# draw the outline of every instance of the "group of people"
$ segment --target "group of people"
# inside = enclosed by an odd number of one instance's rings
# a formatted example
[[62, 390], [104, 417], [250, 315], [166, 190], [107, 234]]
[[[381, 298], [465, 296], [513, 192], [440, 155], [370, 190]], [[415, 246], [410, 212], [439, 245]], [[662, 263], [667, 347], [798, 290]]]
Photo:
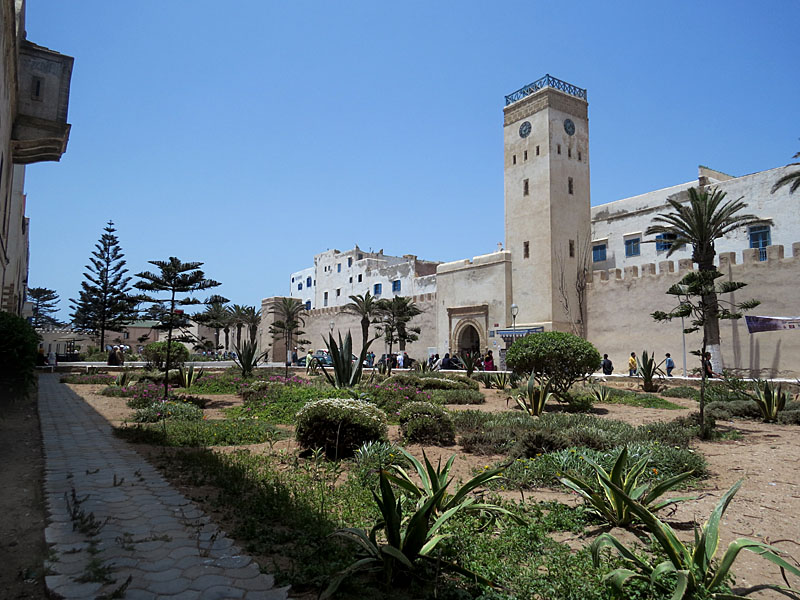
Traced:
[[[444, 358], [440, 358], [439, 354], [433, 354], [429, 356], [428, 363], [429, 367], [433, 370], [459, 370], [465, 368], [456, 355], [452, 356], [446, 352]], [[476, 361], [476, 369], [484, 371], [495, 371], [496, 369], [492, 352], [490, 349], [485, 356], [479, 355]]]
[[[704, 373], [707, 378], [717, 377], [719, 375], [713, 371], [710, 351], [706, 353], [702, 360], [702, 368]], [[639, 369], [638, 359], [635, 352], [631, 352], [628, 362], [629, 377], [633, 377], [637, 376]], [[672, 377], [675, 366], [674, 361], [670, 353], [666, 353], [663, 363], [668, 377]], [[613, 372], [613, 362], [608, 358], [608, 354], [604, 354], [601, 364], [601, 368], [604, 375], [611, 375]]]
[[130, 350], [129, 346], [114, 345], [113, 347], [108, 347], [109, 351], [107, 361], [107, 365], [112, 366], [123, 366], [125, 361], [125, 352]]

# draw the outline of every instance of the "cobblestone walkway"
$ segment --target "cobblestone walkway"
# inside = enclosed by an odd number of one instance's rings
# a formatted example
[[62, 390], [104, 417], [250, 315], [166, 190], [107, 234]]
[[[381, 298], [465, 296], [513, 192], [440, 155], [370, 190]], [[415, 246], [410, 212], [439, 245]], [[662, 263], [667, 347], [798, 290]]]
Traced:
[[273, 576], [261, 574], [258, 565], [246, 555], [191, 502], [164, 480], [156, 470], [122, 441], [114, 437], [108, 423], [68, 387], [59, 383], [57, 375], [42, 375], [39, 379], [39, 407], [45, 457], [45, 497], [48, 513], [48, 526], [44, 532], [51, 551], [46, 582], [49, 592], [63, 598], [123, 598], [127, 600], [149, 600], [154, 598], [211, 600], [216, 599], [282, 599], [287, 597], [287, 588], [275, 588]]

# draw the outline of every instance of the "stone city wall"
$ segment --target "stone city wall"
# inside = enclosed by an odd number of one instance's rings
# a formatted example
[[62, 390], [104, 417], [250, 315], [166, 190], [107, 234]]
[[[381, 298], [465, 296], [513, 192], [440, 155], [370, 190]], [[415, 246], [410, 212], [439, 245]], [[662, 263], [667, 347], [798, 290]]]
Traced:
[[[675, 305], [675, 297], [666, 295], [666, 290], [681, 279], [693, 266], [690, 259], [681, 259], [676, 266], [672, 260], [646, 264], [640, 268], [635, 266], [594, 272], [593, 282], [588, 286], [588, 338], [601, 353], [608, 353], [616, 372], [626, 372], [628, 356], [635, 351], [638, 357], [643, 350], [653, 351], [660, 361], [669, 351], [676, 363], [676, 375], [683, 371], [681, 320], [664, 323], [654, 321], [650, 313], [657, 310], [670, 311]], [[723, 295], [720, 299], [729, 300], [731, 295], [738, 302], [753, 298], [760, 300], [762, 304], [748, 314], [764, 316], [800, 316], [800, 304], [797, 300], [798, 280], [800, 276], [800, 242], [792, 243], [792, 256], [784, 257], [784, 246], [776, 245], [767, 247], [767, 261], [758, 261], [758, 250], [748, 249], [741, 252], [742, 261], [737, 263], [737, 252], [718, 253], [718, 263], [725, 280], [745, 282], [748, 286], [730, 295]], [[797, 377], [800, 373], [800, 331], [780, 331], [749, 334], [743, 317], [739, 320], [724, 320], [720, 322], [722, 352], [725, 369], [734, 369], [747, 376]], [[686, 334], [687, 359], [689, 370], [697, 367], [698, 359], [690, 353], [702, 345], [702, 332]]]

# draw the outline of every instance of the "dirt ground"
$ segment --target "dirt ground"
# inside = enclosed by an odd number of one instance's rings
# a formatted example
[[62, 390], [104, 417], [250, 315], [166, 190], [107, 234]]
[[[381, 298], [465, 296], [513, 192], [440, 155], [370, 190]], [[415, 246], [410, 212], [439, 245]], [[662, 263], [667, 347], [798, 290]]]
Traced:
[[0, 489], [4, 490], [0, 498], [0, 597], [7, 599], [37, 599], [46, 598], [43, 567], [47, 552], [44, 536], [45, 518], [43, 499], [43, 465], [41, 439], [35, 396], [29, 400], [4, 401], [0, 407]]
[[[703, 523], [723, 493], [741, 478], [744, 483], [722, 520], [720, 556], [730, 541], [742, 536], [773, 544], [800, 559], [800, 473], [800, 445], [796, 442], [800, 429], [796, 426], [766, 424], [750, 421], [736, 421], [717, 425], [736, 429], [742, 435], [740, 440], [713, 442], [697, 442], [694, 447], [707, 458], [711, 475], [697, 491], [698, 499], [680, 504], [676, 512], [664, 519], [677, 529], [680, 537], [686, 541], [693, 540], [693, 525]], [[697, 408], [692, 399], [669, 398], [685, 408], [678, 410], [650, 409], [611, 404], [595, 406], [597, 416], [622, 420], [634, 425], [650, 422], [672, 420]], [[742, 552], [735, 565], [736, 587], [741, 588], [767, 583], [782, 584], [780, 569], [749, 552]], [[429, 458], [447, 460], [452, 453], [458, 454], [453, 471], [456, 478], [469, 479], [475, 469], [499, 460], [504, 456], [475, 456], [461, 451], [459, 445], [448, 448], [430, 447], [424, 448]], [[96, 393], [101, 386], [70, 386], [113, 424], [120, 424], [130, 413], [123, 398], [107, 398]], [[499, 411], [512, 410], [506, 402], [508, 393], [495, 390], [482, 390], [487, 398], [486, 404], [475, 406], [449, 406], [454, 410], [476, 409], [483, 411]], [[557, 489], [542, 489], [523, 494], [526, 500], [557, 500], [573, 504], [578, 502], [576, 496]], [[221, 409], [242, 402], [236, 395], [215, 395], [207, 397], [213, 401], [206, 410], [210, 418], [221, 418]], [[598, 531], [589, 531], [582, 537], [566, 534], [559, 539], [575, 547], [587, 544]], [[749, 596], [758, 599], [786, 597], [772, 592], [760, 591]], [[274, 450], [296, 448], [295, 442], [291, 439], [276, 443]], [[417, 444], [406, 448], [421, 459], [423, 448]], [[400, 442], [398, 427], [391, 427], [390, 434], [391, 441]], [[268, 452], [267, 444], [250, 447], [253, 452]], [[509, 498], [519, 500], [523, 496], [518, 492], [507, 492]], [[789, 579], [794, 587], [800, 587], [800, 581]], [[628, 532], [618, 532], [621, 537], [630, 539]]]

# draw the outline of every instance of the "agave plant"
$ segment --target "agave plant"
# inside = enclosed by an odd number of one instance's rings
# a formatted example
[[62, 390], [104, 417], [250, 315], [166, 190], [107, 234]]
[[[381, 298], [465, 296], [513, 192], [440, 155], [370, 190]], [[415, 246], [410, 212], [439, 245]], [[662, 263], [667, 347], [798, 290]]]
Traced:
[[130, 369], [123, 369], [115, 378], [113, 385], [119, 387], [127, 387], [132, 381], [132, 375]]
[[255, 368], [256, 368], [261, 360], [266, 360], [268, 354], [268, 350], [260, 353], [258, 351], [257, 343], [249, 340], [244, 340], [240, 346], [234, 345], [236, 354], [234, 360], [241, 370], [243, 378], [251, 377]]
[[596, 402], [601, 403], [608, 403], [611, 397], [611, 389], [605, 386], [592, 386], [591, 389], [592, 394]]
[[507, 372], [500, 372], [491, 374], [491, 386], [497, 389], [503, 390], [511, 385], [511, 379]]
[[189, 365], [185, 370], [181, 365], [179, 368], [179, 377], [183, 388], [189, 389], [201, 378], [204, 372], [203, 368], [195, 369], [194, 365]]
[[470, 511], [477, 511], [494, 515], [505, 514], [520, 522], [518, 517], [506, 509], [490, 503], [477, 502], [467, 495], [477, 488], [501, 477], [505, 466], [485, 470], [464, 484], [452, 495], [446, 491], [452, 480], [450, 472], [456, 456], [452, 455], [442, 469], [441, 458], [435, 468], [423, 451], [424, 466], [417, 458], [401, 448], [400, 450], [405, 457], [414, 467], [420, 482], [419, 486], [414, 480], [401, 466], [394, 465], [393, 469], [397, 474], [387, 473], [385, 477], [397, 485], [415, 499], [418, 507], [436, 495], [438, 499], [433, 508], [435, 514], [442, 514], [454, 509]]
[[420, 373], [427, 373], [432, 371], [431, 367], [428, 361], [416, 361], [413, 367], [413, 370]]
[[643, 351], [638, 366], [638, 375], [642, 377], [643, 382], [642, 387], [645, 392], [657, 392], [660, 387], [659, 383], [654, 383], [654, 379], [660, 379], [664, 377], [664, 373], [660, 368], [663, 363], [656, 363], [654, 353], [648, 354], [648, 351]]
[[540, 416], [544, 410], [545, 404], [553, 395], [550, 391], [550, 382], [546, 381], [541, 385], [537, 385], [537, 381], [534, 374], [530, 374], [526, 387], [521, 394], [516, 395], [514, 399], [519, 407], [528, 414], [535, 417]]
[[464, 366], [466, 372], [466, 376], [471, 378], [479, 363], [479, 356], [476, 354], [466, 352], [462, 355], [457, 357], [461, 362]]
[[372, 341], [368, 341], [362, 349], [359, 358], [354, 362], [352, 358], [352, 338], [349, 330], [343, 342], [340, 332], [338, 336], [339, 340], [338, 346], [331, 333], [329, 339], [325, 342], [331, 358], [333, 375], [327, 372], [324, 365], [320, 364], [323, 373], [330, 384], [337, 388], [352, 388], [360, 382], [365, 358]]
[[492, 378], [493, 376], [491, 372], [481, 372], [475, 375], [475, 379], [483, 384], [485, 389], [492, 389]]
[[[646, 468], [650, 456], [645, 456], [628, 469], [628, 449], [623, 447], [610, 473], [589, 458], [583, 458], [595, 471], [599, 487], [573, 474], [567, 473], [559, 479], [563, 484], [583, 497], [590, 510], [612, 525], [627, 528], [633, 521], [635, 516], [626, 502], [622, 499], [623, 494], [638, 502], [654, 513], [672, 504], [696, 497], [681, 497], [658, 501], [662, 495], [690, 477], [693, 472], [688, 471], [667, 479], [653, 486], [649, 490], [647, 485], [638, 485], [638, 481]], [[623, 493], [618, 493], [615, 489], [620, 489]]]
[[[474, 581], [493, 586], [491, 581], [456, 564], [439, 560], [431, 555], [439, 543], [448, 536], [439, 532], [446, 522], [463, 507], [458, 505], [436, 516], [436, 507], [446, 493], [446, 485], [430, 496], [408, 516], [403, 515], [403, 498], [395, 496], [387, 473], [380, 471], [380, 496], [373, 492], [373, 496], [380, 510], [381, 517], [369, 532], [355, 528], [340, 529], [332, 534], [356, 542], [360, 547], [362, 557], [338, 574], [320, 596], [321, 600], [329, 598], [334, 594], [343, 580], [353, 573], [364, 570], [382, 573], [385, 584], [389, 588], [398, 579], [398, 575], [415, 575], [422, 561], [467, 576]], [[379, 543], [377, 535], [380, 530], [387, 543]]]
[[761, 412], [764, 422], [776, 422], [779, 412], [784, 409], [789, 397], [788, 393], [782, 391], [782, 387], [779, 383], [776, 387], [771, 382], [764, 380], [758, 380], [755, 384], [755, 397], [751, 396], [758, 406]]
[[[719, 562], [714, 561], [719, 545], [719, 526], [724, 513], [742, 483], [741, 479], [725, 493], [699, 532], [695, 530], [695, 545], [682, 544], [670, 526], [661, 521], [643, 505], [626, 494], [614, 483], [609, 484], [618, 493], [620, 498], [643, 523], [668, 559], [656, 564], [652, 564], [627, 547], [610, 533], [601, 534], [590, 546], [595, 566], [599, 566], [601, 549], [606, 546], [613, 547], [628, 566], [615, 569], [604, 578], [622, 593], [625, 582], [632, 579], [648, 582], [657, 588], [660, 592], [671, 595], [671, 600], [706, 598], [714, 600], [746, 600], [746, 596], [735, 595], [729, 591], [726, 582], [730, 575], [731, 568], [741, 550], [747, 550], [759, 555], [799, 578], [800, 570], [780, 556], [781, 551], [773, 546], [745, 538], [737, 539], [730, 544]], [[797, 593], [797, 590], [772, 584], [768, 584], [763, 587]]]

